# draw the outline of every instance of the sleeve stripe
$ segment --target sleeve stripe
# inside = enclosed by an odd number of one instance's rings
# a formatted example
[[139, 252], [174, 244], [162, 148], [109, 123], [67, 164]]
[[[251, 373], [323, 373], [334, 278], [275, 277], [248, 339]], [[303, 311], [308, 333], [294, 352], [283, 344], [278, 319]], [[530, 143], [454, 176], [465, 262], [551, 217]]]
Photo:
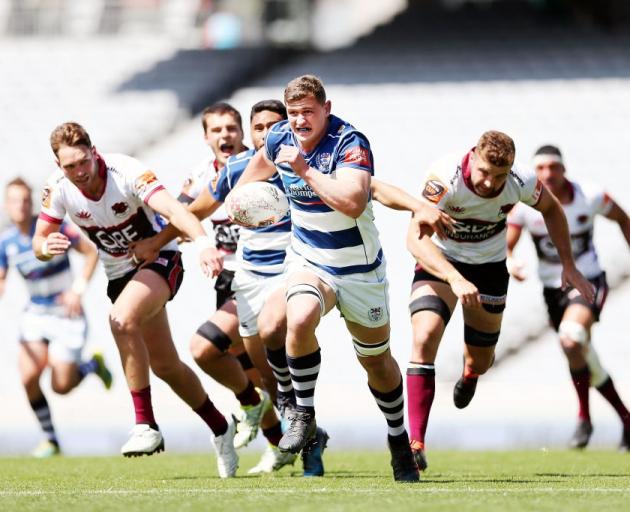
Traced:
[[44, 212], [40, 212], [39, 217], [41, 219], [47, 222], [54, 224], [62, 224], [62, 219], [58, 219], [49, 215]]
[[160, 184], [146, 195], [143, 201], [144, 201], [144, 203], [148, 205], [148, 202], [152, 195], [161, 190], [164, 190], [165, 188], [164, 186]]

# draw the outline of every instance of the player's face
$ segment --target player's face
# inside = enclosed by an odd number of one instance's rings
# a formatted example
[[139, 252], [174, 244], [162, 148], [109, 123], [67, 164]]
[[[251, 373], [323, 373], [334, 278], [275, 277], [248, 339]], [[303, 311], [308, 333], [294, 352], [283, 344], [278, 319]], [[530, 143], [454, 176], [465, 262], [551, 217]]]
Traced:
[[21, 224], [31, 217], [32, 213], [32, 200], [30, 191], [26, 187], [19, 185], [12, 185], [7, 188], [5, 198], [5, 208], [10, 221], [15, 224]]
[[487, 197], [491, 196], [500, 190], [504, 185], [512, 165], [501, 167], [495, 166], [487, 161], [479, 154], [473, 152], [471, 167], [471, 180], [476, 193], [483, 197]]
[[328, 118], [331, 106], [330, 101], [326, 101], [323, 105], [318, 102], [315, 97], [310, 94], [301, 99], [289, 102], [286, 104], [289, 123], [292, 131], [304, 151], [310, 151], [315, 148], [323, 136], [328, 125]]
[[95, 149], [83, 145], [79, 146], [71, 146], [63, 145], [58, 149], [57, 156], [57, 164], [63, 171], [66, 177], [80, 190], [89, 192], [96, 188], [96, 183], [99, 179], [97, 171], [97, 161]]
[[563, 164], [559, 162], [549, 161], [547, 162], [543, 161], [536, 165], [535, 169], [538, 179], [542, 182], [545, 187], [549, 188], [552, 192], [557, 191], [564, 185], [565, 179], [564, 177], [565, 169]]
[[230, 156], [240, 152], [244, 149], [243, 142], [243, 132], [234, 116], [228, 113], [222, 114], [210, 114], [206, 115], [206, 126], [205, 139], [207, 144], [209, 145], [221, 167], [225, 165], [225, 163]]
[[264, 144], [265, 137], [272, 126], [283, 119], [281, 115], [275, 112], [264, 110], [265, 111], [258, 112], [252, 117], [251, 124], [251, 133], [250, 133], [253, 145], [256, 150], [260, 149]]

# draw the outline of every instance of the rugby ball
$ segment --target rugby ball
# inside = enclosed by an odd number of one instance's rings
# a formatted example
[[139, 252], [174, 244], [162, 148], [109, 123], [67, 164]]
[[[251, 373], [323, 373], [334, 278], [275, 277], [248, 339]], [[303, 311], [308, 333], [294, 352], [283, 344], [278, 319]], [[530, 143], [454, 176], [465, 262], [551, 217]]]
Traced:
[[269, 182], [251, 182], [234, 189], [226, 196], [225, 205], [228, 216], [233, 222], [242, 226], [254, 228], [272, 225], [281, 221], [287, 214], [289, 210], [289, 202], [283, 191]]

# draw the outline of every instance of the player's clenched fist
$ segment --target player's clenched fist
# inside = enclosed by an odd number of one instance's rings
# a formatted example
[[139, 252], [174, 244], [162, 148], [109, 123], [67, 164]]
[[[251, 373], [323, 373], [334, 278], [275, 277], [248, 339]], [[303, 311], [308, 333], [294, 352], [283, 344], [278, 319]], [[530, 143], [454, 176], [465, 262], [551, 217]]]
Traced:
[[277, 164], [284, 163], [288, 163], [296, 174], [302, 177], [309, 167], [301, 153], [298, 147], [285, 145], [281, 145], [281, 148], [276, 157], [275, 162]]
[[44, 247], [42, 248], [42, 252], [45, 255], [53, 256], [62, 254], [66, 252], [71, 245], [71, 243], [68, 237], [60, 232], [49, 233], [44, 243]]

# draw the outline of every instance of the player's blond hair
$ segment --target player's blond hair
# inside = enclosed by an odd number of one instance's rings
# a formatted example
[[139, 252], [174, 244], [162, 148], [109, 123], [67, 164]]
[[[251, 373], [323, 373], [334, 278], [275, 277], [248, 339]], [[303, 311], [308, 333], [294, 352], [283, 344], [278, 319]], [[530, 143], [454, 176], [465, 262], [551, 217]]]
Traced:
[[290, 81], [284, 91], [284, 98], [285, 104], [293, 101], [297, 101], [302, 99], [311, 94], [322, 106], [326, 101], [326, 93], [321, 79], [314, 75], [302, 75]]
[[515, 145], [513, 139], [504, 133], [492, 130], [482, 134], [476, 146], [476, 153], [482, 157], [486, 161], [496, 167], [507, 167], [513, 164], [515, 156]]
[[63, 144], [71, 147], [84, 146], [92, 149], [92, 145], [90, 137], [86, 130], [79, 124], [75, 122], [66, 122], [56, 127], [52, 132], [50, 138], [50, 142], [51, 148], [56, 157], [58, 154], [58, 150]]

